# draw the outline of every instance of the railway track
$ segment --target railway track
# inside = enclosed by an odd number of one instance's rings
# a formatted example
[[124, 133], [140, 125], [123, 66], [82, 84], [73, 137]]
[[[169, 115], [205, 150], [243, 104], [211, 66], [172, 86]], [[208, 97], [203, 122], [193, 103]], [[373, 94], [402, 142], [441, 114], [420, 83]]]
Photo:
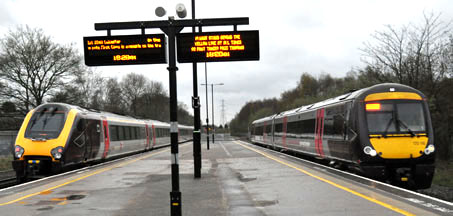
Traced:
[[5, 171], [0, 171], [0, 189], [12, 186], [16, 184], [16, 179], [14, 170], [7, 170]]

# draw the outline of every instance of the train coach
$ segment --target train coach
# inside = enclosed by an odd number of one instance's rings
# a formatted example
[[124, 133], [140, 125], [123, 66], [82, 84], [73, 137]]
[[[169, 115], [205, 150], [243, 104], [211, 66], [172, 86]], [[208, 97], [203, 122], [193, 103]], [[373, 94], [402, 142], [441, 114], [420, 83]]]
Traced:
[[405, 85], [389, 83], [385, 83], [358, 90], [320, 102], [277, 114], [253, 121], [249, 128], [249, 135], [252, 142], [280, 149], [293, 151], [308, 156], [323, 159], [331, 164], [338, 164], [352, 168], [365, 176], [415, 189], [430, 188], [434, 172], [435, 148], [431, 120], [426, 98], [420, 91]]
[[[36, 107], [27, 114], [17, 136], [14, 151], [14, 160], [12, 164], [19, 182], [24, 181], [29, 178], [37, 178], [56, 173], [69, 166], [119, 157], [164, 146], [170, 144], [170, 124], [152, 120], [142, 120], [110, 113], [84, 109], [80, 107], [61, 103], [49, 103]], [[179, 141], [186, 141], [191, 139], [193, 128], [188, 126], [179, 125]]]

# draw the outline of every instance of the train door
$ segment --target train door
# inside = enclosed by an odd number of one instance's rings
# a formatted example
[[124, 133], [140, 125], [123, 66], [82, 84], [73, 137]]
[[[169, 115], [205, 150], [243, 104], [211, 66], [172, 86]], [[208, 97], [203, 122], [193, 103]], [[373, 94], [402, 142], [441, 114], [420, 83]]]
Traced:
[[288, 120], [287, 116], [284, 116], [283, 120], [282, 131], [283, 129], [282, 134], [282, 146], [285, 148], [287, 148], [287, 138], [286, 140], [287, 124]]
[[316, 115], [315, 132], [315, 147], [316, 151], [319, 156], [324, 157], [323, 144], [324, 123], [325, 111], [325, 109], [323, 108], [318, 110], [317, 111]]
[[110, 141], [109, 133], [109, 129], [107, 120], [103, 120], [102, 123], [103, 123], [104, 139], [104, 152], [102, 158], [106, 158], [109, 151]]
[[86, 120], [87, 124], [85, 132], [86, 137], [85, 154], [85, 160], [87, 160], [95, 158], [99, 151], [100, 147], [101, 129], [101, 125], [100, 121], [96, 120]]
[[145, 124], [145, 134], [146, 144], [146, 148], [144, 149], [148, 150], [150, 145], [150, 142], [149, 137], [150, 139], [149, 132], [149, 128], [147, 124]]
[[84, 118], [80, 117], [77, 121], [76, 129], [73, 131], [69, 140], [69, 143], [66, 150], [66, 155], [64, 158], [66, 164], [75, 163], [79, 163], [79, 162], [84, 160], [86, 144], [86, 122]]
[[153, 142], [153, 147], [157, 146], [156, 145], [156, 132], [155, 127], [156, 126], [152, 125], [152, 132], [151, 130]]
[[275, 148], [275, 137], [274, 133], [275, 129], [275, 115], [272, 119], [271, 132], [272, 137], [271, 139], [271, 143]]

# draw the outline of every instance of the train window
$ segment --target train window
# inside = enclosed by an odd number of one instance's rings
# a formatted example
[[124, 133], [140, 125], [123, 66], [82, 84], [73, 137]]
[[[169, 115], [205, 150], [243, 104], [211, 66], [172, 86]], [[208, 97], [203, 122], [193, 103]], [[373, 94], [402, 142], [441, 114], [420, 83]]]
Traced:
[[141, 139], [140, 132], [140, 128], [139, 127], [135, 127], [135, 138], [137, 139]]
[[133, 127], [133, 129], [135, 136], [134, 134], [134, 139], [139, 139], [140, 137], [139, 132], [139, 128], [137, 127]]
[[334, 135], [334, 121], [332, 117], [325, 117], [324, 120], [324, 135]]
[[255, 129], [255, 135], [259, 135], [262, 136], [263, 134], [263, 126], [257, 126]]
[[423, 110], [422, 105], [421, 103], [397, 103], [398, 120], [399, 130], [403, 132], [414, 131], [425, 131], [425, 123]]
[[130, 127], [126, 126], [124, 128], [124, 139], [126, 140], [130, 140], [131, 138]]
[[309, 119], [301, 121], [302, 133], [302, 134], [309, 135], [313, 135], [315, 131], [315, 126], [316, 120], [314, 119]]
[[140, 130], [140, 135], [141, 139], [145, 139], [146, 137], [146, 133], [145, 135], [146, 131], [145, 133], [146, 128], [145, 127], [141, 127]]
[[368, 128], [370, 133], [394, 133], [396, 132], [396, 128], [395, 123], [393, 116], [394, 116], [393, 109], [393, 104], [382, 104], [381, 107], [380, 111], [372, 111], [367, 112], [367, 120]]
[[283, 131], [283, 124], [281, 123], [277, 123], [276, 125], [275, 123], [274, 134], [276, 136], [282, 136], [282, 134], [281, 134]]
[[122, 126], [118, 126], [118, 140], [120, 141], [125, 140], [124, 133], [124, 127]]
[[[41, 138], [50, 139], [57, 138], [62, 130], [64, 125], [65, 119], [66, 118], [65, 114], [55, 111], [50, 112], [45, 109], [40, 112], [35, 112], [30, 120], [30, 122], [26, 131], [25, 136], [27, 138]], [[58, 109], [53, 109], [56, 110]]]
[[155, 130], [156, 134], [156, 136], [158, 139], [161, 135], [160, 128], [156, 128]]
[[265, 132], [266, 134], [270, 134], [272, 130], [272, 126], [270, 122], [269, 122], [266, 127]]
[[130, 140], [135, 140], [136, 139], [135, 132], [135, 128], [133, 127], [129, 127], [130, 135]]
[[345, 126], [345, 119], [343, 115], [335, 115], [333, 120], [334, 134], [337, 136], [341, 136], [341, 138], [344, 138]]
[[119, 127], [111, 125], [109, 127], [110, 137], [111, 141], [118, 141], [118, 135], [117, 128]]

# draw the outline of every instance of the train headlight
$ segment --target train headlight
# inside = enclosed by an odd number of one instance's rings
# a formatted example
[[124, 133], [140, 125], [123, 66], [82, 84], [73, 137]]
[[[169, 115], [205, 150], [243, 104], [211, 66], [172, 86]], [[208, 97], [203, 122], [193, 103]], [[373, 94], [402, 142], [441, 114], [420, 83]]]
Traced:
[[373, 157], [377, 155], [377, 153], [374, 149], [369, 146], [367, 146], [363, 149], [364, 151], [364, 153]]
[[51, 150], [51, 155], [57, 160], [61, 159], [63, 152], [63, 147], [59, 146], [60, 147], [57, 147]]
[[15, 158], [19, 159], [20, 158], [22, 157], [24, 152], [24, 148], [18, 145], [16, 145], [15, 148], [14, 154]]
[[428, 148], [425, 148], [424, 152], [427, 156], [428, 155], [434, 152], [435, 150], [435, 149], [434, 145], [431, 144], [426, 147]]

